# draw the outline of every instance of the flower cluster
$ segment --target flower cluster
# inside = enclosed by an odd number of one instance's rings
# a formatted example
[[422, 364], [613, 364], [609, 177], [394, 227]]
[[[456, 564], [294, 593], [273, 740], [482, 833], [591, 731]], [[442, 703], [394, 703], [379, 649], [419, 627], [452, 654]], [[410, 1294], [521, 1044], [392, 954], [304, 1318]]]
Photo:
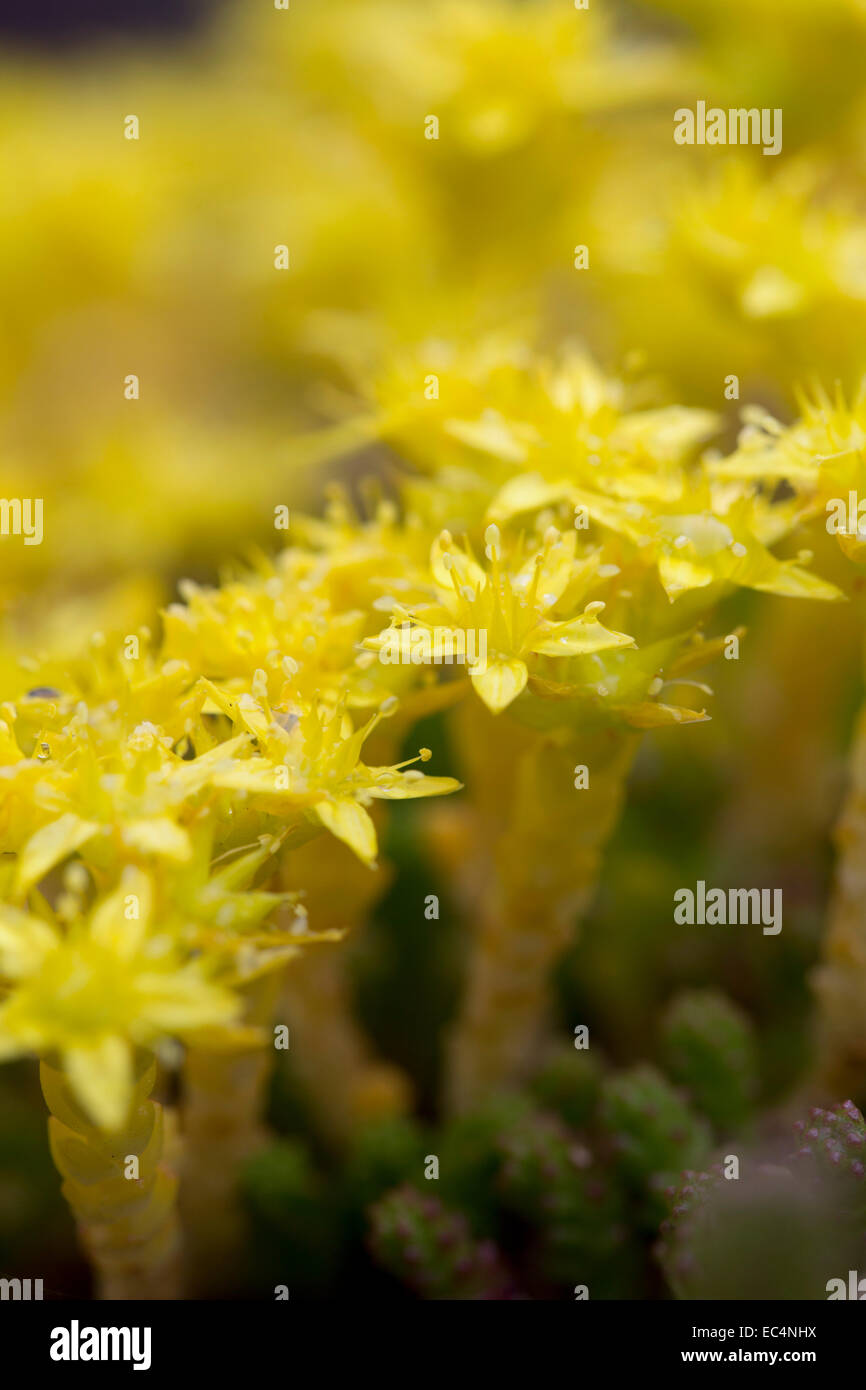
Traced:
[[[0, 444], [6, 493], [44, 503], [44, 536], [25, 546], [10, 525], [16, 498], [0, 500], [0, 1059], [39, 1058], [56, 1166], [104, 1289], [157, 1289], [180, 1248], [177, 1194], [200, 1243], [191, 1264], [229, 1267], [238, 1224], [236, 1168], [260, 1142], [274, 1022], [286, 1016], [319, 1134], [338, 1151], [359, 1115], [411, 1128], [412, 1081], [361, 1037], [338, 942], [370, 919], [391, 880], [387, 857], [402, 834], [446, 885], [465, 948], [461, 989], [441, 1038], [442, 1104], [457, 1152], [490, 1094], [532, 1079], [557, 1094], [559, 1071], [539, 1072], [550, 1020], [548, 981], [591, 901], [642, 733], [706, 723], [704, 668], [739, 642], [743, 612], [765, 622], [762, 595], [833, 603], [861, 585], [820, 534], [828, 510], [866, 495], [866, 333], [861, 2], [756, 0], [643, 0], [622, 15], [552, 0], [332, 0], [328, 5], [224, 6], [200, 46], [144, 66], [120, 54], [110, 76], [42, 58], [21, 74], [0, 53], [3, 201], [0, 223]], [[624, 1211], [646, 1238], [662, 1214], [660, 1186], [753, 1116], [753, 1056], [737, 1007], [686, 994], [666, 1024], [667, 1072], [636, 1064], [602, 1084], [592, 1153], [575, 1140], [584, 1120], [515, 1113], [481, 1144], [508, 1218], [540, 1231], [534, 1288], [565, 1281], [576, 1251], [590, 1250], [603, 1287], [619, 1289]], [[423, 1201], [398, 1161], [388, 1183], [356, 1205], [372, 1210], [376, 1258], [427, 1296], [500, 1296], [516, 1286], [471, 1203]], [[834, 1065], [866, 1056], [863, 902], [866, 760], [861, 746], [842, 830], [843, 866], [826, 960], [816, 976]], [[673, 139], [672, 112], [706, 96], [735, 108], [785, 108], [777, 153], [683, 147]], [[866, 532], [849, 513], [835, 533], [846, 557], [863, 565]], [[833, 108], [801, 79], [822, 62], [836, 76]], [[755, 11], [779, 42], [754, 44]], [[129, 1188], [118, 1154], [143, 1160]], [[842, 375], [845, 390], [801, 384]]]
[[[0, 957], [4, 999], [0, 1013], [2, 1055], [59, 1053], [78, 1099], [95, 1121], [116, 1129], [126, 1117], [132, 1086], [132, 1050], [194, 1032], [196, 1039], [227, 1047], [241, 1035], [239, 985], [290, 960], [302, 945], [319, 939], [297, 894], [271, 888], [292, 847], [327, 829], [370, 865], [376, 859], [376, 834], [367, 809], [373, 799], [395, 800], [448, 793], [459, 785], [448, 777], [427, 777], [412, 766], [370, 766], [362, 760], [363, 745], [375, 727], [399, 702], [380, 684], [377, 712], [356, 722], [349, 711], [355, 654], [339, 623], [350, 633], [360, 614], [328, 612], [327, 586], [272, 578], [207, 594], [191, 591], [189, 607], [168, 612], [162, 643], [149, 642], [145, 632], [99, 646], [95, 655], [56, 674], [62, 688], [39, 684], [4, 702], [2, 713], [2, 833], [4, 896]], [[257, 600], [261, 622], [269, 625], [262, 668], [255, 638]], [[183, 626], [189, 635], [186, 661], [172, 655]], [[209, 618], [222, 605], [220, 624]]]

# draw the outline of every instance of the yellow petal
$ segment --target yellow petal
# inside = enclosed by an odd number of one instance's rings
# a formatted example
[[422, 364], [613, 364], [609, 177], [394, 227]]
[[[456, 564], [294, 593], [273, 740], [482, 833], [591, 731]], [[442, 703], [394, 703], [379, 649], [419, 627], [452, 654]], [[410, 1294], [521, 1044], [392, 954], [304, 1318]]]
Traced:
[[90, 936], [115, 951], [120, 958], [131, 959], [141, 946], [150, 919], [152, 908], [152, 885], [146, 874], [130, 866], [124, 872], [121, 884], [98, 905], [91, 919]]
[[187, 795], [192, 795], [201, 787], [212, 781], [215, 772], [218, 773], [231, 766], [232, 760], [250, 748], [250, 740], [248, 735], [244, 733], [223, 742], [192, 760], [173, 767], [171, 771], [171, 787], [183, 789]]
[[364, 863], [373, 863], [377, 852], [377, 837], [372, 819], [364, 808], [349, 798], [336, 800], [323, 800], [315, 804], [314, 811], [321, 823], [337, 838], [349, 846]]
[[532, 643], [532, 651], [540, 655], [559, 656], [583, 655], [610, 649], [635, 645], [633, 637], [614, 630], [608, 630], [598, 621], [597, 614], [601, 609], [601, 605], [590, 605], [588, 610], [574, 620], [548, 626], [547, 635]]
[[833, 602], [842, 600], [845, 596], [840, 589], [791, 561], [778, 561], [770, 555], [770, 563], [763, 568], [739, 580], [741, 584], [746, 584], [758, 590], [788, 597], [810, 598], [816, 600]]
[[617, 712], [631, 728], [650, 729], [674, 725], [709, 721], [710, 717], [705, 711], [696, 711], [686, 707], [663, 704], [653, 701], [646, 701], [633, 705], [617, 707]]
[[493, 713], [498, 713], [505, 709], [522, 691], [527, 683], [528, 671], [524, 662], [517, 658], [506, 662], [490, 663], [484, 671], [472, 671], [471, 676], [472, 683], [480, 697]]
[[547, 482], [538, 474], [519, 475], [508, 481], [500, 490], [490, 507], [488, 515], [492, 521], [505, 521], [522, 512], [537, 511], [558, 501], [570, 492], [570, 484], [566, 481], [551, 483]]
[[444, 549], [438, 537], [431, 549], [431, 567], [436, 581], [439, 586], [450, 593], [455, 587], [479, 592], [485, 588], [487, 583], [487, 575], [480, 565], [463, 551], [455, 547]]
[[651, 457], [679, 462], [689, 455], [697, 445], [708, 439], [720, 429], [721, 419], [714, 411], [678, 406], [671, 406], [637, 412], [619, 421], [614, 434], [614, 445], [632, 453], [636, 447], [643, 447]]
[[763, 319], [791, 315], [799, 310], [805, 299], [805, 289], [778, 267], [770, 265], [759, 267], [740, 291], [740, 305], [743, 312], [749, 318]]
[[128, 822], [122, 828], [122, 837], [125, 845], [142, 853], [159, 855], [181, 863], [187, 860], [192, 856], [192, 846], [187, 832], [167, 817], [154, 817]]
[[708, 586], [714, 583], [730, 583], [787, 597], [809, 598], [824, 601], [838, 601], [844, 597], [840, 590], [790, 560], [779, 560], [757, 541], [751, 539], [747, 545], [741, 545], [744, 555], [736, 557], [728, 547], [710, 556], [691, 559], [684, 555], [663, 554], [659, 559], [659, 575], [666, 592], [672, 598], [684, 591]]
[[256, 739], [265, 740], [270, 730], [270, 717], [260, 703], [248, 692], [233, 696], [203, 676], [199, 682], [199, 688], [207, 692], [208, 700], [205, 704], [206, 709], [208, 701], [230, 718], [234, 724], [238, 724]]
[[32, 836], [21, 853], [16, 874], [15, 891], [19, 894], [25, 893], [61, 861], [76, 850], [95, 834], [99, 828], [95, 823], [85, 821], [70, 812], [51, 823], [43, 827]]
[[512, 581], [512, 589], [524, 595], [536, 581], [537, 602], [541, 608], [551, 608], [562, 596], [575, 573], [575, 555], [577, 536], [575, 530], [563, 533], [554, 544], [545, 546], [538, 561], [533, 555], [522, 567]]
[[669, 598], [686, 591], [709, 586], [717, 579], [710, 567], [696, 563], [679, 555], [663, 555], [659, 557], [658, 568], [661, 582]]
[[118, 1035], [105, 1036], [91, 1047], [77, 1047], [64, 1050], [63, 1065], [73, 1091], [88, 1114], [99, 1128], [110, 1131], [120, 1130], [127, 1120], [133, 1091], [133, 1059], [130, 1044]]
[[366, 789], [373, 798], [387, 800], [414, 799], [447, 794], [461, 789], [462, 784], [454, 778], [443, 776], [429, 776], [413, 769], [405, 773], [389, 768], [369, 768], [373, 780]]
[[527, 443], [507, 420], [497, 413], [491, 413], [486, 417], [476, 420], [449, 419], [444, 426], [445, 433], [474, 449], [512, 463], [522, 464], [528, 456]]
[[57, 946], [57, 937], [47, 923], [9, 905], [1, 905], [0, 910], [0, 974], [11, 980], [24, 978], [36, 972], [49, 952]]
[[144, 1022], [159, 1032], [180, 1032], [230, 1023], [238, 1015], [240, 1004], [230, 991], [205, 979], [193, 965], [169, 974], [153, 973], [139, 975], [135, 983]]
[[285, 773], [285, 766], [262, 758], [249, 758], [235, 762], [224, 770], [215, 774], [210, 780], [214, 786], [229, 790], [245, 791], [260, 795], [287, 795], [289, 789], [278, 785], [277, 778], [278, 768], [282, 766]]

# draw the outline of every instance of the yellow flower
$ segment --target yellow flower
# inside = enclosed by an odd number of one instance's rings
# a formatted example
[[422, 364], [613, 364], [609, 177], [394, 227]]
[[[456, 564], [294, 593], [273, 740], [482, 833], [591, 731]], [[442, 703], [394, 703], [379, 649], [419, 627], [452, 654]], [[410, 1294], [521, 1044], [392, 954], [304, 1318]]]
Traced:
[[753, 407], [743, 410], [744, 425], [734, 454], [710, 466], [713, 476], [730, 484], [752, 483], [774, 490], [785, 484], [791, 499], [786, 505], [791, 525], [820, 516], [827, 516], [827, 529], [833, 531], [844, 553], [861, 564], [866, 560], [866, 532], [860, 530], [860, 516], [850, 516], [852, 496], [856, 514], [860, 499], [866, 498], [866, 380], [849, 405], [840, 386], [832, 397], [820, 386], [810, 395], [800, 393], [800, 418], [786, 427], [763, 409]]
[[239, 1014], [239, 1004], [229, 990], [209, 980], [201, 963], [181, 960], [171, 937], [154, 929], [153, 882], [140, 871], [128, 867], [115, 890], [62, 930], [60, 925], [7, 905], [0, 907], [0, 975], [10, 982], [11, 990], [0, 1008], [0, 1057], [58, 1052], [73, 1090], [89, 1117], [103, 1129], [120, 1129], [126, 1118], [133, 1088], [133, 1055], [135, 1046], [151, 1046], [169, 1035], [186, 1035], [201, 1029], [226, 1029]]
[[[376, 399], [383, 434], [433, 487], [407, 490], [433, 517], [448, 501], [466, 526], [468, 509], [498, 522], [569, 499], [572, 487], [589, 488], [623, 500], [677, 501], [688, 483], [685, 468], [697, 448], [719, 429], [716, 413], [672, 404], [647, 408], [647, 389], [606, 376], [584, 351], [564, 348], [554, 359], [539, 357], [520, 338], [490, 334], [470, 343], [422, 342], [412, 353], [394, 351], [370, 383], [369, 366], [359, 379], [359, 391]], [[442, 383], [442, 400], [428, 400], [419, 388], [433, 369]]]
[[[590, 9], [578, 25], [556, 0], [537, 0], [529, 10], [508, 0], [433, 0], [422, 6], [408, 7], [399, 0], [368, 0], [359, 16], [357, 0], [333, 0], [325, 11], [309, 10], [282, 40], [284, 59], [295, 83], [339, 106], [393, 150], [396, 138], [414, 138], [416, 110], [440, 112], [457, 145], [450, 158], [490, 159], [524, 147], [538, 130], [565, 135], [576, 115], [626, 108], [666, 93], [679, 70], [670, 48], [658, 43], [623, 44], [604, 9]], [[271, 55], [280, 43], [269, 27], [260, 39]]]
[[186, 583], [181, 587], [185, 603], [171, 605], [164, 614], [166, 664], [191, 663], [197, 672], [241, 695], [259, 670], [266, 675], [268, 699], [278, 704], [319, 701], [335, 703], [344, 698], [350, 708], [379, 706], [389, 694], [411, 695], [420, 673], [374, 668], [359, 654], [358, 645], [370, 628], [371, 618], [390, 589], [409, 595], [420, 593], [421, 576], [429, 552], [430, 534], [415, 518], [399, 519], [393, 503], [378, 501], [369, 520], [359, 521], [340, 492], [333, 490], [325, 518], [292, 517], [293, 542], [271, 561], [261, 557], [252, 570], [213, 589]]
[[[345, 843], [366, 863], [373, 863], [377, 852], [376, 831], [366, 807], [373, 799], [396, 800], [442, 795], [459, 789], [460, 785], [453, 777], [427, 777], [407, 764], [373, 768], [359, 761], [363, 744], [383, 716], [381, 710], [356, 730], [346, 710], [317, 704], [271, 710], [261, 679], [256, 695], [247, 692], [237, 698], [207, 681], [202, 682], [215, 702], [247, 736], [228, 761], [212, 772], [210, 785], [247, 796], [256, 807], [282, 818], [289, 817], [325, 828]], [[431, 753], [422, 749], [419, 760], [426, 761]]]
[[80, 707], [57, 734], [48, 733], [39, 741], [41, 778], [33, 784], [33, 805], [43, 824], [21, 845], [15, 891], [23, 895], [69, 854], [86, 848], [86, 859], [104, 869], [132, 858], [147, 861], [154, 857], [182, 863], [193, 853], [187, 825], [201, 808], [201, 794], [210, 786], [213, 767], [232, 754], [232, 747], [217, 747], [188, 761], [172, 748], [172, 737], [148, 721], [126, 734], [100, 712]]
[[[575, 561], [576, 533], [561, 535], [553, 526], [547, 530], [540, 550], [525, 557], [520, 546], [510, 558], [510, 569], [501, 563], [501, 535], [493, 524], [486, 532], [489, 573], [474, 559], [469, 548], [459, 549], [446, 530], [434, 544], [430, 560], [436, 598], [433, 602], [410, 610], [394, 604], [394, 615], [405, 624], [401, 636], [409, 649], [415, 633], [432, 633], [436, 660], [466, 659], [470, 681], [491, 712], [500, 713], [526, 688], [532, 659], [565, 657], [635, 644], [630, 636], [604, 628], [598, 619], [604, 603], [590, 602], [579, 615], [558, 621], [551, 616], [571, 586], [592, 575], [592, 562], [581, 568]], [[364, 642], [369, 649], [384, 654], [392, 642], [393, 627]]]
[[666, 594], [672, 600], [689, 591], [707, 589], [705, 607], [709, 607], [725, 590], [738, 586], [789, 596], [833, 600], [841, 598], [839, 589], [802, 568], [810, 557], [807, 551], [796, 560], [779, 560], [765, 543], [777, 540], [791, 529], [793, 519], [789, 510], [768, 507], [762, 498], [744, 493], [742, 487], [718, 487], [701, 473], [694, 473], [681, 498], [662, 506], [633, 501], [625, 502], [585, 489], [572, 488], [571, 501], [588, 520], [628, 543], [621, 561], [640, 570], [656, 571]]

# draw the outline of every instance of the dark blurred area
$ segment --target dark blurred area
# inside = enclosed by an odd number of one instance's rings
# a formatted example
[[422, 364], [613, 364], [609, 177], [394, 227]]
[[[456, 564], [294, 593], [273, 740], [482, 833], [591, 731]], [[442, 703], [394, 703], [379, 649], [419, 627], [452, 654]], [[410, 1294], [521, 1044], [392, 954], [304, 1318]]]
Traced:
[[55, 49], [118, 38], [184, 35], [196, 29], [217, 12], [220, 0], [70, 0], [10, 0], [0, 0], [0, 42]]

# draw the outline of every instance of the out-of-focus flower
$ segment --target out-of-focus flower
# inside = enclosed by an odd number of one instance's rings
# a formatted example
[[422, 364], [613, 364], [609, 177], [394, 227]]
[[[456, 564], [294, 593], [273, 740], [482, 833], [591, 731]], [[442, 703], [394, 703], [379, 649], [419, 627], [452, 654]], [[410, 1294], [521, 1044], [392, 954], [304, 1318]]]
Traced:
[[0, 909], [0, 974], [12, 988], [0, 1007], [0, 1055], [6, 1058], [22, 1054], [59, 1052], [74, 1093], [90, 1117], [105, 1129], [119, 1129], [125, 1122], [133, 1088], [133, 1050], [136, 1045], [153, 1046], [161, 1037], [232, 1026], [239, 1013], [238, 1003], [229, 990], [209, 980], [204, 962], [181, 959], [170, 936], [160, 931], [154, 917], [152, 880], [138, 870], [126, 869], [117, 888], [86, 913], [60, 924], [7, 905]]

